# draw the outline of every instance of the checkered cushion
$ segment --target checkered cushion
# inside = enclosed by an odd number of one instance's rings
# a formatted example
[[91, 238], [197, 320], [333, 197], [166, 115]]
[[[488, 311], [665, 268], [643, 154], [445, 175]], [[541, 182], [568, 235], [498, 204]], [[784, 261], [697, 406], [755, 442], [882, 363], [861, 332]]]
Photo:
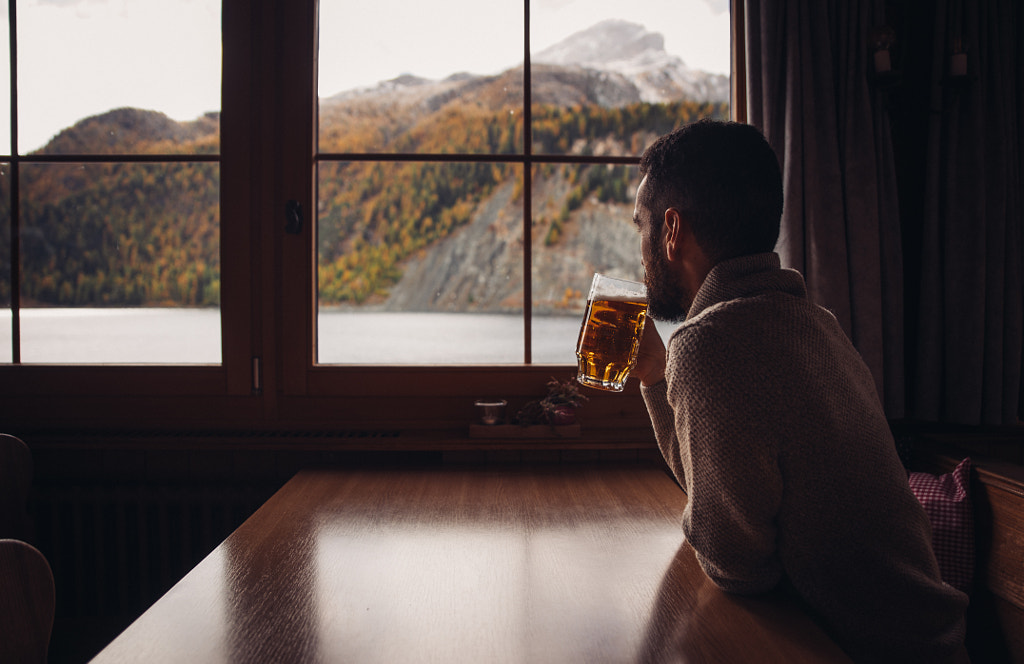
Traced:
[[909, 480], [912, 491], [922, 504], [931, 522], [933, 533], [933, 544], [943, 581], [964, 592], [969, 592], [972, 583], [974, 566], [974, 532], [973, 515], [969, 491], [970, 458], [964, 458], [953, 472], [939, 476], [917, 472], [909, 473]]

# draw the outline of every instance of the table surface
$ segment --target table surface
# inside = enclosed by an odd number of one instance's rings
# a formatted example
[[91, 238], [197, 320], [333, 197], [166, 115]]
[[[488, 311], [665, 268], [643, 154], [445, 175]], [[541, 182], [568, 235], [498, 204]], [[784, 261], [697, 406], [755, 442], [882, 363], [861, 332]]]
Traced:
[[453, 468], [434, 469], [312, 470], [299, 473], [228, 538], [93, 660], [97, 662], [428, 662], [451, 663], [554, 662], [838, 662], [849, 661], [806, 615], [780, 596], [748, 598], [723, 594], [703, 574], [678, 525], [686, 495], [658, 468]]

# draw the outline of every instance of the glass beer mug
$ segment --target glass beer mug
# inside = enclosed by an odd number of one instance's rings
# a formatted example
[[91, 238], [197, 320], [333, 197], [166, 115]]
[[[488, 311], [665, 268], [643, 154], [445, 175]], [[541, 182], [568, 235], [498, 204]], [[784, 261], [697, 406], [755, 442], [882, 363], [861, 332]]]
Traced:
[[584, 317], [577, 344], [578, 371], [577, 380], [583, 385], [613, 391], [622, 391], [630, 371], [635, 364], [645, 321], [647, 316], [647, 298], [645, 286], [641, 283], [609, 277], [598, 273], [594, 275]]

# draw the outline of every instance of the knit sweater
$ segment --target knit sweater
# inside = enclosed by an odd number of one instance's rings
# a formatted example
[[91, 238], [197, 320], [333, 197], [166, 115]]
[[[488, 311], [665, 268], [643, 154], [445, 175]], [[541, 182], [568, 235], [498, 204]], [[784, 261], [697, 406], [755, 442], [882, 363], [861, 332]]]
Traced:
[[699, 290], [685, 320], [667, 341], [666, 380], [642, 389], [663, 456], [689, 497], [682, 518], [683, 530], [706, 574], [725, 592], [758, 593], [780, 585], [796, 593], [842, 648], [858, 661], [940, 662], [962, 643], [967, 596], [940, 581], [927, 516], [910, 489], [869, 370], [831, 313], [809, 301], [801, 274], [781, 267], [775, 253], [728, 260], [714, 267]]

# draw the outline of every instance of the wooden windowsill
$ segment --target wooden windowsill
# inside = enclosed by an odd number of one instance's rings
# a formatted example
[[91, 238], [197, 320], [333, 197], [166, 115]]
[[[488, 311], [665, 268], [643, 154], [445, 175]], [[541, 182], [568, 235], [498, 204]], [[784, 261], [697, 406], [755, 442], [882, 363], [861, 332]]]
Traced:
[[542, 449], [602, 450], [611, 449], [657, 449], [651, 426], [611, 428], [580, 423], [578, 436], [566, 437], [554, 429], [550, 435], [515, 435], [487, 437], [471, 437], [470, 427], [425, 429], [408, 428], [382, 429], [308, 429], [271, 430], [209, 429], [205, 430], [164, 428], [29, 429], [17, 432], [21, 438], [32, 441], [33, 447], [52, 449], [89, 449], [210, 450], [277, 450], [424, 451]]

